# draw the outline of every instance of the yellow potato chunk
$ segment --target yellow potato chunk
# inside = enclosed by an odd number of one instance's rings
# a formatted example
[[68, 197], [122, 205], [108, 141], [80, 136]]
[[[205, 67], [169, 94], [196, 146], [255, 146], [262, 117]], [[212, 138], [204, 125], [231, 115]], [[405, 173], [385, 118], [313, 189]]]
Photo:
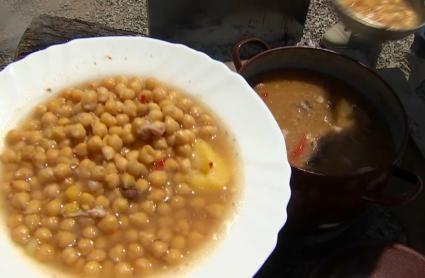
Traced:
[[193, 169], [188, 173], [187, 182], [194, 190], [201, 191], [211, 191], [223, 189], [225, 185], [229, 182], [231, 174], [226, 164], [221, 156], [206, 142], [202, 140], [197, 140], [194, 145], [193, 152], [193, 162], [192, 160]]

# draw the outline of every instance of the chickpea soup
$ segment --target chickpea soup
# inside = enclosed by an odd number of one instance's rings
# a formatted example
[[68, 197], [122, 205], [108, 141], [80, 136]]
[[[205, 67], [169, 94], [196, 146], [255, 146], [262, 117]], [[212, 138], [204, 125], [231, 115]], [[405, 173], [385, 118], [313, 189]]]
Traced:
[[409, 0], [340, 0], [341, 4], [352, 11], [356, 16], [373, 24], [386, 27], [392, 29], [410, 29], [420, 25], [420, 17], [412, 5]]
[[80, 277], [142, 277], [181, 268], [197, 258], [205, 247], [218, 237], [235, 204], [238, 193], [238, 165], [236, 149], [232, 138], [214, 114], [196, 100], [151, 78], [127, 77], [113, 77], [60, 91], [58, 95], [35, 108], [31, 115], [16, 128], [8, 132], [4, 151], [1, 156], [2, 167], [1, 186], [6, 207], [5, 216], [11, 238], [31, 256], [39, 261]]
[[255, 89], [270, 109], [281, 128], [284, 135], [288, 153], [288, 158], [291, 165], [299, 168], [330, 175], [344, 175], [385, 166], [392, 158], [394, 154], [393, 142], [388, 128], [377, 112], [365, 101], [355, 96], [360, 94], [343, 82], [316, 72], [305, 70], [283, 70], [264, 74], [256, 79], [253, 83]]

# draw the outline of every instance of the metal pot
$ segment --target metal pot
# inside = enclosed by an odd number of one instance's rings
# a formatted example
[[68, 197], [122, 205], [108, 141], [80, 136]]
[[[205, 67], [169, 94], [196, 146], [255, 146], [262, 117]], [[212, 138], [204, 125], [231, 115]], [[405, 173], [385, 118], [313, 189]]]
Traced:
[[[389, 206], [399, 205], [413, 200], [422, 190], [422, 181], [420, 177], [400, 167], [400, 161], [406, 147], [408, 136], [408, 127], [406, 114], [398, 97], [390, 86], [377, 74], [369, 68], [350, 58], [329, 50], [301, 47], [281, 47], [272, 49], [262, 40], [255, 38], [248, 38], [236, 44], [233, 51], [233, 61], [238, 72], [249, 82], [261, 74], [280, 69], [305, 69], [311, 71], [315, 71], [340, 80], [355, 88], [358, 93], [376, 108], [387, 124], [392, 135], [395, 149], [395, 154], [391, 161], [381, 168], [361, 173], [354, 173], [341, 176], [334, 176], [321, 174], [295, 167], [292, 167], [291, 187], [292, 195], [288, 208], [288, 221], [286, 227], [290, 229], [307, 231], [335, 226], [351, 219], [360, 213], [370, 204], [377, 204]], [[401, 192], [389, 197], [383, 193], [389, 179], [399, 179], [405, 181], [406, 185]], [[248, 44], [254, 44], [261, 47], [263, 51], [242, 64], [240, 53], [241, 48]]]
[[421, 19], [421, 24], [413, 28], [407, 29], [391, 29], [383, 27], [379, 27], [362, 20], [357, 17], [348, 9], [341, 4], [341, 0], [333, 0], [333, 3], [337, 11], [339, 16], [346, 26], [350, 28], [353, 32], [364, 39], [368, 41], [377, 41], [379, 42], [389, 40], [398, 40], [416, 32], [421, 29], [425, 26], [425, 5], [423, 0], [410, 0], [411, 3], [417, 12], [418, 12]]

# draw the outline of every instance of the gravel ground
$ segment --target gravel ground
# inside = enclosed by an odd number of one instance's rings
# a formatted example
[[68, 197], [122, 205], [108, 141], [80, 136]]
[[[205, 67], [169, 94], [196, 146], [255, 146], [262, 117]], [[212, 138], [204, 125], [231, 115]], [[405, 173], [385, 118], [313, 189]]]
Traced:
[[[146, 4], [146, 0], [2, 0], [0, 3], [0, 67], [11, 62], [14, 51], [21, 36], [33, 17], [43, 13], [51, 15], [82, 19], [82, 20], [104, 24], [111, 27], [125, 29], [143, 34], [148, 34], [148, 28]], [[337, 17], [331, 4], [331, 0], [311, 0], [301, 44], [313, 45], [317, 45], [325, 31], [333, 24], [337, 21]], [[406, 57], [409, 52], [410, 46], [413, 40], [413, 36], [400, 41], [385, 43], [377, 64], [378, 68], [389, 67], [401, 67], [405, 72], [409, 71]]]

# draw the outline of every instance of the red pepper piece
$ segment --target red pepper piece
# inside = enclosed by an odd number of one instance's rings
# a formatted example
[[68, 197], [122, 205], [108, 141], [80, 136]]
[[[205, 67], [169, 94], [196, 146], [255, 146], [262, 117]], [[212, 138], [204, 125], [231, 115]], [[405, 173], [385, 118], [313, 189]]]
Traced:
[[289, 158], [290, 162], [293, 162], [300, 158], [300, 157], [304, 152], [307, 142], [307, 137], [304, 133], [302, 137], [295, 148], [289, 154]]
[[261, 94], [262, 98], [264, 99], [268, 97], [268, 93], [266, 92], [265, 92]]
[[160, 159], [156, 161], [154, 161], [153, 165], [153, 169], [156, 170], [161, 170], [163, 169], [165, 164], [166, 158], [161, 158], [163, 159]]
[[143, 104], [149, 103], [148, 102], [148, 100], [146, 96], [144, 95], [140, 95], [139, 97], [139, 101]]

